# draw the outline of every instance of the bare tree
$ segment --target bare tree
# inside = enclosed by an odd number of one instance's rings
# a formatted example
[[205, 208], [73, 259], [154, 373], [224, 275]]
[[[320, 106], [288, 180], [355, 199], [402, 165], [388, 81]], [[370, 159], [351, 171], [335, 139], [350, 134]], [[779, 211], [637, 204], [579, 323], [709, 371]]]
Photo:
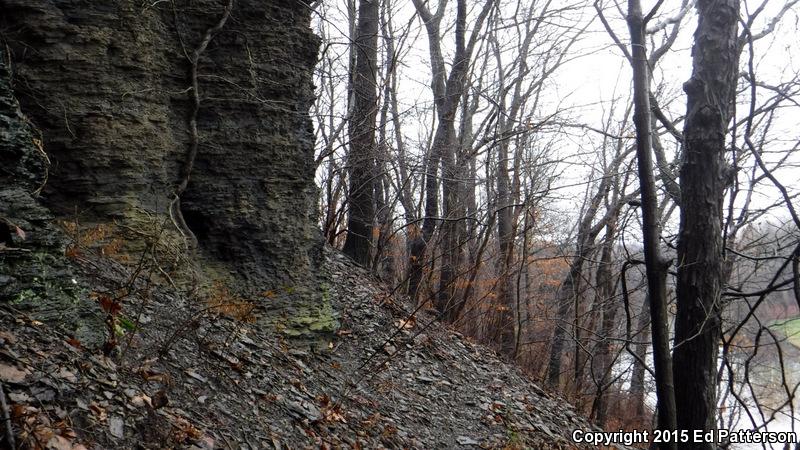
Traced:
[[[630, 63], [633, 71], [634, 124], [636, 131], [636, 155], [641, 195], [642, 235], [650, 307], [656, 386], [658, 398], [658, 428], [666, 430], [676, 430], [676, 408], [669, 340], [667, 302], [667, 270], [670, 262], [661, 255], [660, 245], [661, 231], [658, 213], [658, 198], [653, 167], [650, 92], [651, 78], [645, 36], [646, 27], [660, 6], [660, 1], [645, 17], [640, 0], [629, 0], [626, 20], [631, 40], [630, 52], [618, 39], [603, 15], [598, 1], [595, 6], [605, 27]], [[675, 448], [675, 442], [662, 442], [660, 448]]]
[[358, 19], [354, 47], [356, 52], [355, 65], [352, 71], [352, 90], [353, 106], [349, 122], [350, 144], [347, 159], [349, 177], [348, 200], [349, 212], [347, 237], [342, 251], [363, 266], [369, 266], [373, 235], [373, 227], [375, 218], [376, 160], [377, 149], [375, 140], [376, 118], [378, 108], [377, 77], [377, 44], [379, 29], [379, 0], [359, 0]]
[[455, 126], [456, 116], [467, 85], [467, 74], [474, 48], [482, 31], [482, 26], [491, 9], [494, 0], [486, 0], [476, 18], [471, 23], [473, 32], [467, 37], [467, 18], [468, 10], [466, 0], [456, 1], [455, 52], [451, 69], [447, 74], [442, 48], [442, 32], [441, 25], [447, 5], [446, 0], [440, 0], [436, 10], [433, 14], [421, 0], [414, 0], [414, 5], [427, 31], [432, 79], [431, 86], [437, 113], [437, 125], [430, 150], [426, 159], [425, 212], [421, 233], [414, 233], [410, 257], [409, 291], [413, 296], [417, 296], [424, 266], [423, 257], [439, 219], [438, 198], [439, 194], [438, 165], [442, 163], [443, 190], [443, 252], [439, 294], [436, 299], [437, 308], [446, 320], [455, 320], [456, 306], [449, 304], [454, 298], [456, 272], [464, 239], [463, 233], [465, 208], [460, 199], [461, 192], [460, 185], [461, 174], [456, 159], [458, 141]]
[[[722, 214], [724, 191], [731, 180], [731, 172], [725, 160], [725, 141], [738, 72], [737, 31], [740, 3], [735, 0], [701, 0], [697, 2], [698, 21], [693, 52], [693, 75], [683, 87], [687, 94], [687, 113], [684, 131], [684, 145], [680, 176], [681, 196], [680, 232], [678, 241], [677, 309], [675, 331], [675, 396], [678, 403], [677, 424], [680, 429], [716, 430], [716, 381], [717, 357], [721, 334], [720, 325], [723, 250], [722, 245]], [[714, 443], [687, 443], [686, 448], [711, 449]]]
[[569, 313], [571, 309], [577, 310], [582, 289], [584, 265], [596, 248], [596, 238], [606, 227], [612, 221], [617, 220], [619, 209], [631, 199], [631, 195], [618, 197], [616, 202], [608, 205], [602, 216], [598, 217], [604, 200], [608, 194], [616, 177], [614, 175], [629, 155], [632, 149], [628, 149], [624, 151], [619, 151], [604, 167], [595, 191], [587, 203], [579, 223], [577, 231], [575, 252], [571, 259], [568, 272], [558, 290], [556, 323], [554, 328], [548, 365], [547, 376], [549, 384], [559, 387], [562, 368], [562, 362], [564, 355], [564, 348], [569, 322]]

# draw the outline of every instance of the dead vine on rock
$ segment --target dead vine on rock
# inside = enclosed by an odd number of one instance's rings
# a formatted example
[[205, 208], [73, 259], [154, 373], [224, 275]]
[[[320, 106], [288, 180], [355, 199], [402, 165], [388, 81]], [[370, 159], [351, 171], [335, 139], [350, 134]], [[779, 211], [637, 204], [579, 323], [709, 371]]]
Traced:
[[[186, 55], [190, 63], [190, 76], [191, 88], [188, 92], [191, 108], [189, 119], [189, 127], [190, 139], [189, 148], [182, 172], [182, 179], [173, 192], [173, 198], [169, 210], [173, 223], [183, 236], [190, 251], [196, 249], [198, 244], [196, 237], [187, 224], [180, 207], [180, 197], [187, 187], [197, 154], [199, 145], [199, 136], [197, 124], [197, 116], [200, 106], [200, 102], [198, 78], [198, 64], [201, 56], [215, 35], [221, 31], [230, 16], [233, 6], [234, 0], [228, 0], [225, 6], [220, 20], [213, 26], [207, 29], [202, 39], [191, 55]], [[177, 17], [176, 19], [176, 32], [177, 30]]]

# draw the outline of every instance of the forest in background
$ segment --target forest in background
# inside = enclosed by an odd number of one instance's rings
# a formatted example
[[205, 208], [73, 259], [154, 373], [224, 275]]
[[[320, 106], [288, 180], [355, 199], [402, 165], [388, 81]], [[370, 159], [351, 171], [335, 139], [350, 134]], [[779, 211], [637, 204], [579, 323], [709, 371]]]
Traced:
[[326, 241], [348, 255], [470, 337], [490, 345], [569, 398], [598, 424], [610, 428], [651, 425], [656, 396], [658, 427], [673, 429], [751, 428], [782, 423], [794, 427], [798, 348], [794, 318], [800, 313], [800, 219], [796, 213], [800, 74], [795, 46], [799, 8], [796, 0], [572, 1], [438, 0], [409, 2], [354, 0], [315, 3], [314, 29], [323, 40], [315, 75], [317, 100], [311, 110], [315, 123], [320, 222]]

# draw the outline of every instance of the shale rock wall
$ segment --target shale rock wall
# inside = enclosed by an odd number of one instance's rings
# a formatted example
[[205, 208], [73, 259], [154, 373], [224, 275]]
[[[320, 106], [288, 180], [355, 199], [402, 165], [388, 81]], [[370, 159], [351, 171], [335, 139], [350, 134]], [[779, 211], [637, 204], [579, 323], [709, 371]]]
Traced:
[[[63, 257], [64, 237], [52, 222], [54, 218], [50, 211], [37, 201], [37, 194], [46, 182], [48, 160], [38, 141], [31, 132], [29, 124], [20, 110], [11, 88], [10, 78], [6, 61], [0, 59], [0, 270], [0, 299], [33, 294], [34, 284], [51, 286], [59, 293], [69, 275], [66, 261]], [[52, 270], [46, 271], [41, 270], [40, 264], [45, 264]], [[58, 295], [54, 292], [49, 292], [53, 297]]]
[[[184, 177], [184, 168], [192, 141], [190, 127], [193, 108], [191, 58], [206, 34], [223, 17], [227, 0], [176, 0], [172, 1], [0, 0], [0, 35], [8, 50], [9, 83], [26, 119], [25, 136], [3, 130], [3, 163], [18, 153], [22, 143], [38, 139], [50, 160], [48, 178], [34, 146], [27, 157], [39, 169], [16, 175], [15, 186], [30, 194], [41, 186], [39, 213], [66, 219], [79, 217], [82, 223], [134, 224], [144, 216], [161, 216], [167, 224], [173, 193]], [[309, 28], [310, 8], [299, 0], [235, 0], [229, 17], [199, 57], [197, 68], [199, 107], [196, 115], [198, 150], [187, 188], [181, 196], [181, 213], [199, 243], [197, 256], [216, 271], [235, 280], [236, 287], [253, 292], [287, 286], [308, 287], [320, 255], [320, 240], [315, 236], [313, 137], [308, 110], [313, 100], [312, 71], [319, 43]], [[4, 107], [15, 98], [3, 92]], [[300, 304], [302, 315], [314, 314]]]

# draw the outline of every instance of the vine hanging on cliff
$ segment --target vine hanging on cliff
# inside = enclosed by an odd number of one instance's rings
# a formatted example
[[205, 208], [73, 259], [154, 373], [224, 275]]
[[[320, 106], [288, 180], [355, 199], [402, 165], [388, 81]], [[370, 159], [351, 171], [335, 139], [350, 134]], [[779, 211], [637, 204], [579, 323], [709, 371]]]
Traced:
[[[175, 188], [169, 210], [170, 216], [175, 226], [181, 233], [186, 241], [188, 247], [192, 250], [196, 249], [198, 244], [197, 238], [188, 226], [183, 216], [180, 205], [180, 197], [187, 187], [197, 154], [199, 145], [199, 135], [197, 125], [197, 116], [200, 105], [200, 101], [198, 81], [198, 65], [200, 57], [216, 34], [220, 32], [227, 22], [233, 8], [234, 0], [228, 0], [224, 8], [223, 13], [218, 22], [213, 26], [207, 29], [202, 39], [191, 55], [186, 55], [190, 63], [190, 75], [191, 88], [187, 91], [191, 106], [189, 121], [189, 130], [190, 136], [189, 149], [183, 166], [181, 182]], [[180, 36], [180, 33], [177, 29], [177, 19], [176, 22], [176, 30]]]

